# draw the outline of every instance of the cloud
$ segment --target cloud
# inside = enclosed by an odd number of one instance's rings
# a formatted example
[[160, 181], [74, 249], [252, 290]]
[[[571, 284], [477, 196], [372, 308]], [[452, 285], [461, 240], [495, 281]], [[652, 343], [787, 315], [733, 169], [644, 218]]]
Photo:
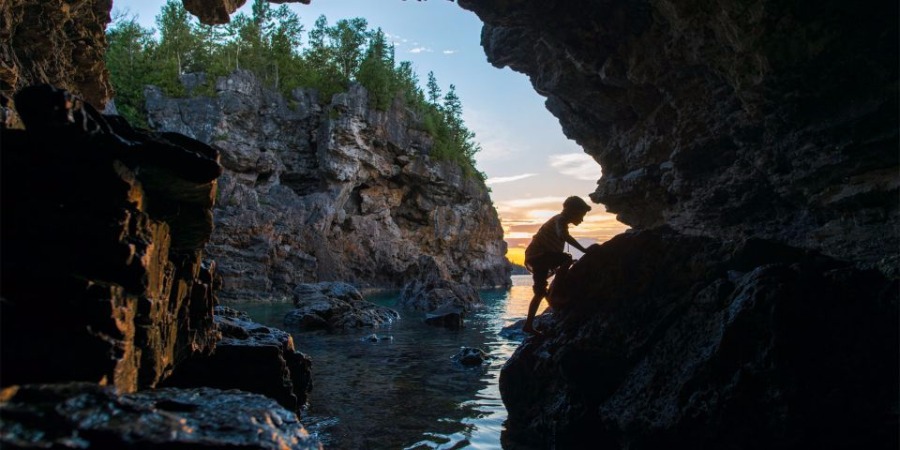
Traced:
[[409, 53], [413, 53], [416, 54], [424, 52], [430, 53], [434, 51], [433, 50], [429, 48], [419, 46], [421, 47], [416, 47], [409, 50]]
[[488, 178], [485, 182], [485, 184], [489, 185], [507, 183], [516, 181], [528, 178], [537, 175], [533, 173], [525, 173], [525, 174], [503, 177], [496, 177]]
[[457, 50], [446, 49], [441, 52], [446, 55], [451, 55], [457, 53]]
[[565, 154], [561, 154], [549, 155], [548, 160], [550, 165], [562, 174], [576, 179], [594, 181], [599, 179], [602, 175], [602, 170], [598, 163], [590, 156], [584, 153], [569, 153]]

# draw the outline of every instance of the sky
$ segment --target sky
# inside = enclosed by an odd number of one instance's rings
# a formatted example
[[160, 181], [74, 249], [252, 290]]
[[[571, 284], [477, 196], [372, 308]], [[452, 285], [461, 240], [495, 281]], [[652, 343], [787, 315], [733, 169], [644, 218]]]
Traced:
[[[594, 207], [579, 227], [570, 226], [570, 233], [584, 245], [603, 242], [627, 228], [601, 205], [592, 204], [588, 198], [601, 174], [601, 167], [574, 142], [566, 138], [557, 119], [545, 109], [543, 97], [535, 92], [527, 76], [507, 68], [499, 69], [489, 63], [480, 44], [481, 23], [476, 15], [447, 0], [414, 1], [388, 0], [312, 0], [311, 4], [286, 3], [298, 15], [306, 30], [310, 30], [316, 18], [325, 14], [330, 25], [341, 19], [365, 17], [371, 29], [381, 28], [394, 44], [397, 61], [411, 61], [423, 84], [431, 70], [445, 93], [453, 83], [463, 106], [463, 119], [483, 149], [476, 156], [477, 167], [488, 176], [487, 183], [492, 191], [491, 196], [502, 222], [510, 260], [521, 264], [525, 247], [542, 223], [561, 211], [562, 200], [571, 195], [579, 195]], [[140, 24], [147, 28], [156, 28], [155, 19], [166, 0], [113, 0], [113, 15], [135, 16]], [[249, 15], [251, 0], [238, 11]], [[579, 256], [577, 250], [571, 249], [572, 255]]]

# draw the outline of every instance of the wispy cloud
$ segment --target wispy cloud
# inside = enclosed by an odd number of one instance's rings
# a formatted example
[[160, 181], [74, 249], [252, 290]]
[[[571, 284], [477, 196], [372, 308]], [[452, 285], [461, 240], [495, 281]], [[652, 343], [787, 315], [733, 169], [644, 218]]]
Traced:
[[446, 55], [451, 55], [457, 53], [457, 50], [446, 49], [441, 52]]
[[548, 157], [549, 164], [561, 174], [577, 179], [594, 181], [598, 179], [602, 176], [602, 170], [598, 163], [590, 156], [584, 153], [568, 153], [566, 154], [555, 154]]
[[528, 178], [537, 175], [533, 173], [525, 173], [525, 174], [503, 177], [498, 177], [488, 178], [485, 182], [485, 184], [490, 185], [506, 183], [512, 182]]
[[433, 52], [433, 50], [429, 48], [419, 46], [421, 47], [416, 47], [409, 50], [409, 53], [413, 53], [416, 54], [425, 52], [429, 53]]

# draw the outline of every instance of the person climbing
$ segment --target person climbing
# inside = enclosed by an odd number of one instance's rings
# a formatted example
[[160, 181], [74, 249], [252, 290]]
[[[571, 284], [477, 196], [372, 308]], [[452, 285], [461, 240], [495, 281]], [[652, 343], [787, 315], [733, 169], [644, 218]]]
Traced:
[[534, 295], [529, 305], [528, 314], [523, 328], [524, 332], [531, 334], [540, 334], [533, 326], [534, 317], [542, 300], [547, 295], [548, 278], [555, 273], [561, 267], [568, 267], [572, 262], [571, 255], [563, 251], [566, 242], [582, 252], [587, 250], [568, 233], [568, 224], [577, 225], [581, 224], [586, 213], [592, 209], [584, 200], [577, 196], [570, 196], [563, 203], [563, 209], [561, 213], [554, 216], [541, 226], [526, 249], [525, 254], [525, 266], [532, 273]]

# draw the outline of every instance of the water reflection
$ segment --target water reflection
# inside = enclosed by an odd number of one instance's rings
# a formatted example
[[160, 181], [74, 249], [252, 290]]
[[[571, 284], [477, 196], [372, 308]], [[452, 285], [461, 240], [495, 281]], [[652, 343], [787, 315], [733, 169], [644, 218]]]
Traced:
[[[500, 447], [500, 436], [506, 416], [498, 389], [499, 370], [518, 345], [497, 335], [501, 328], [525, 317], [531, 295], [530, 276], [514, 276], [512, 289], [481, 292], [486, 307], [467, 318], [465, 329], [453, 331], [424, 325], [422, 313], [400, 310], [402, 319], [389, 327], [373, 330], [380, 336], [393, 336], [392, 340], [369, 342], [361, 339], [374, 331], [366, 329], [343, 333], [294, 333], [296, 347], [313, 358], [313, 386], [310, 398], [310, 407], [303, 420], [311, 432], [317, 434], [327, 448], [354, 449], [455, 449], [460, 448], [495, 449]], [[282, 319], [292, 305], [234, 305], [246, 311], [258, 322], [283, 329]], [[482, 348], [494, 358], [488, 367], [468, 369], [454, 365], [450, 359], [462, 346]], [[377, 296], [369, 299], [383, 305], [394, 307], [396, 296]]]

